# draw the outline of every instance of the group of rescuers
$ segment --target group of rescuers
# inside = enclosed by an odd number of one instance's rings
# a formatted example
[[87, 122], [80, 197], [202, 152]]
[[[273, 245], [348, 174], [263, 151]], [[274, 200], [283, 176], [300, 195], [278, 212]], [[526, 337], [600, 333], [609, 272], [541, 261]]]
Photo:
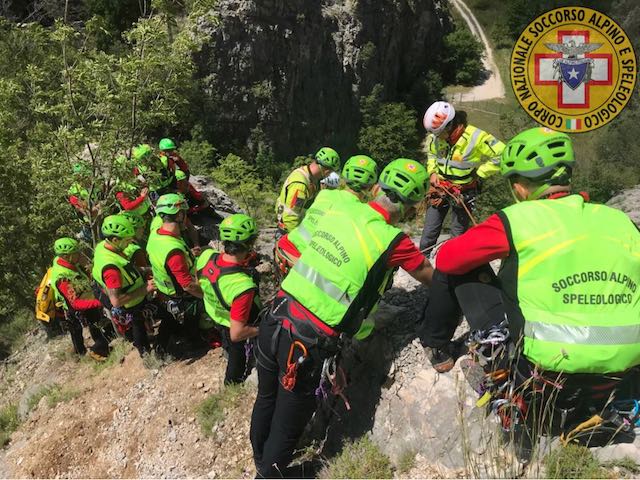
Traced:
[[[317, 405], [316, 392], [347, 338], [365, 339], [374, 328], [368, 318], [399, 267], [429, 288], [429, 298], [418, 334], [432, 365], [441, 374], [453, 368], [456, 355], [452, 338], [463, 313], [472, 325], [496, 325], [507, 319], [511, 337], [517, 340], [522, 353], [518, 367], [527, 378], [534, 370], [572, 378], [623, 377], [640, 363], [640, 231], [622, 211], [589, 202], [587, 194], [571, 192], [572, 171], [576, 162], [569, 136], [543, 127], [524, 130], [505, 145], [493, 136], [467, 123], [467, 114], [440, 100], [429, 107], [422, 120], [427, 133], [427, 168], [417, 161], [401, 158], [390, 162], [379, 174], [375, 160], [365, 155], [352, 156], [342, 167], [338, 153], [328, 146], [319, 150], [311, 164], [296, 169], [287, 177], [276, 203], [277, 229], [274, 257], [282, 281], [273, 301], [257, 324], [260, 307], [253, 262], [253, 246], [258, 233], [254, 219], [242, 214], [231, 215], [220, 224], [223, 252], [206, 249], [195, 259], [182, 236], [185, 231], [185, 203], [178, 194], [164, 194], [154, 206], [160, 220], [154, 220], [146, 245], [152, 276], [145, 275], [135, 258], [137, 236], [134, 224], [123, 214], [106, 218], [101, 227], [105, 240], [95, 248], [92, 273], [103, 301], [90, 306], [110, 306], [115, 314], [131, 319], [134, 342], [142, 354], [149, 348], [141, 312], [149, 301], [185, 304], [203, 298], [209, 326], [222, 327], [231, 371], [242, 371], [233, 381], [244, 379], [244, 339], [254, 338], [259, 388], [252, 415], [250, 435], [258, 477], [297, 475], [288, 468], [297, 444]], [[483, 179], [501, 172], [516, 202], [469, 230], [470, 216]], [[56, 288], [72, 309], [65, 280], [82, 275], [76, 265], [76, 245], [69, 239], [56, 242], [57, 263], [65, 272]], [[415, 216], [415, 206], [426, 198], [430, 202], [419, 248], [397, 225]], [[451, 239], [437, 246], [437, 253], [429, 259], [448, 211], [452, 210]], [[321, 188], [321, 180], [341, 171], [341, 188]], [[489, 265], [492, 260], [502, 260], [497, 277]], [[158, 290], [156, 300], [148, 300], [147, 293]]]

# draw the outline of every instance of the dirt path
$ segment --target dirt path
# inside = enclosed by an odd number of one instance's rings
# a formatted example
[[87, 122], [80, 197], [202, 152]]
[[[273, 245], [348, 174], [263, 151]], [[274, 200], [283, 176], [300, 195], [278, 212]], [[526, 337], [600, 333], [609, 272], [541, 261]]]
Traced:
[[483, 30], [473, 13], [462, 0], [452, 0], [452, 3], [469, 27], [474, 36], [480, 39], [484, 47], [485, 53], [483, 60], [483, 64], [485, 69], [490, 72], [489, 78], [481, 85], [476, 86], [466, 92], [455, 95], [455, 100], [459, 102], [467, 102], [505, 97], [505, 90], [498, 67], [494, 58], [493, 51]]

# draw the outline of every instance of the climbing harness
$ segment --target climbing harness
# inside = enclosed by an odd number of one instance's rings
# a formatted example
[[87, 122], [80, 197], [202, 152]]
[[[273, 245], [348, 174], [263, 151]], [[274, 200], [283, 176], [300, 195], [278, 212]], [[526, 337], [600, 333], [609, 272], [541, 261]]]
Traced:
[[344, 393], [347, 384], [346, 375], [343, 369], [337, 365], [336, 355], [335, 355], [324, 360], [319, 384], [315, 392], [316, 396], [321, 399], [326, 400], [329, 393], [339, 397], [343, 400], [347, 411], [351, 410], [350, 404]]
[[[286, 371], [281, 380], [281, 383], [284, 389], [290, 392], [294, 389], [297, 379], [297, 373], [298, 369], [307, 359], [309, 355], [307, 349], [303, 343], [295, 339], [291, 344], [288, 355]], [[297, 346], [302, 354], [294, 359], [294, 354]]]
[[462, 190], [460, 188], [453, 185], [449, 189], [446, 185], [440, 184], [437, 188], [443, 189], [444, 193], [454, 200], [457, 205], [462, 206], [474, 226], [478, 226], [478, 223], [473, 215], [469, 206], [473, 207], [475, 200], [475, 196], [471, 196], [467, 194]]

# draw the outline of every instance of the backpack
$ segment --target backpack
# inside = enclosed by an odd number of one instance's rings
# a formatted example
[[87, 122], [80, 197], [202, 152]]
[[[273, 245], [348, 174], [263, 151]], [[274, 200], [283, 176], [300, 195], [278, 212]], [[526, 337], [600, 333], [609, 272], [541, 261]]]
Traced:
[[38, 320], [49, 323], [56, 315], [56, 305], [54, 293], [51, 283], [52, 266], [46, 272], [41, 281], [36, 294], [35, 311], [35, 315]]

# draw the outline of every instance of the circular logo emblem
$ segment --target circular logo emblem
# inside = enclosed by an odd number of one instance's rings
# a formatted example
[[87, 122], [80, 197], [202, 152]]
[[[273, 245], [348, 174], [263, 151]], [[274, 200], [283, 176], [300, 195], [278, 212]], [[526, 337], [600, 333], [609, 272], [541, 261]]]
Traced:
[[518, 101], [533, 120], [546, 127], [568, 133], [578, 133], [596, 129], [613, 120], [627, 104], [635, 86], [637, 74], [637, 61], [633, 47], [626, 33], [614, 20], [596, 10], [580, 7], [563, 7], [546, 12], [531, 22], [520, 35], [512, 51], [510, 68], [512, 88]]
[[358, 160], [358, 164], [361, 166], [363, 166], [367, 165], [368, 162], [367, 159], [363, 158], [361, 158]]
[[413, 172], [415, 171], [417, 167], [415, 163], [410, 162], [406, 164], [406, 169], [411, 172]]

